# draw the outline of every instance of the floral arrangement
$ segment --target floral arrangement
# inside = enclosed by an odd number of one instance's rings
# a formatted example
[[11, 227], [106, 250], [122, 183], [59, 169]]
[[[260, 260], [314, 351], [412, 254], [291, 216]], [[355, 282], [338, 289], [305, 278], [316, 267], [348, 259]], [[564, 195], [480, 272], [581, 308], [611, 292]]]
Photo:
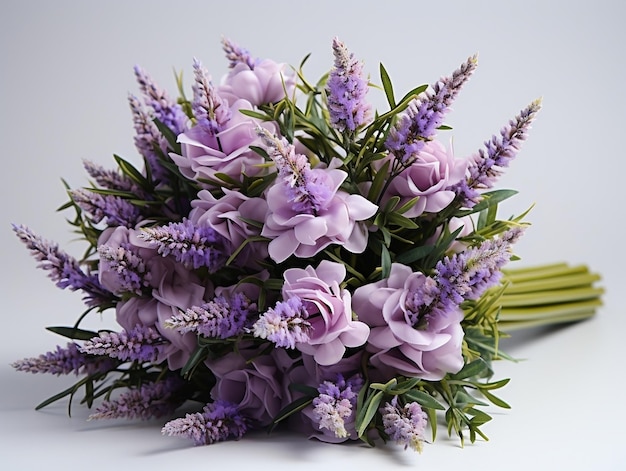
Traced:
[[[516, 155], [541, 105], [534, 100], [469, 158], [459, 159], [436, 136], [449, 130], [444, 120], [455, 98], [478, 64], [472, 56], [450, 76], [412, 90], [397, 100], [387, 71], [380, 65], [380, 81], [390, 109], [375, 112], [366, 99], [372, 86], [361, 64], [339, 39], [333, 40], [334, 67], [315, 84], [306, 80], [302, 68], [259, 59], [227, 39], [222, 44], [231, 69], [217, 86], [198, 60], [194, 60], [192, 98], [185, 96], [182, 75], [177, 77], [180, 98], [174, 100], [139, 67], [134, 68], [143, 99], [129, 95], [137, 148], [145, 163], [140, 170], [116, 155], [117, 168], [110, 171], [91, 162], [83, 163], [92, 183], [86, 188], [68, 190], [70, 201], [60, 209], [76, 212], [70, 223], [87, 243], [86, 252], [78, 259], [21, 225], [13, 229], [59, 287], [83, 292], [86, 309], [74, 326], [48, 328], [70, 341], [45, 354], [13, 363], [17, 371], [79, 375], [78, 383], [41, 403], [39, 408], [84, 390], [83, 404], [96, 407], [90, 419], [167, 417], [162, 434], [186, 437], [201, 445], [241, 437], [249, 430], [287, 426], [327, 442], [390, 440], [418, 451], [436, 436], [438, 414], [443, 414], [449, 433], [464, 439], [486, 438], [480, 427], [490, 419], [485, 406], [510, 407], [494, 393], [509, 380], [493, 380], [492, 360], [507, 358], [497, 344], [503, 332], [538, 323], [570, 321], [592, 316], [602, 291], [592, 285], [599, 278], [585, 268], [562, 265], [506, 270], [505, 264], [515, 258], [511, 248], [525, 230], [524, 214], [504, 220], [497, 216], [498, 205], [516, 192], [493, 188], [499, 176]], [[120, 331], [91, 331], [80, 327], [87, 314], [114, 313]]]

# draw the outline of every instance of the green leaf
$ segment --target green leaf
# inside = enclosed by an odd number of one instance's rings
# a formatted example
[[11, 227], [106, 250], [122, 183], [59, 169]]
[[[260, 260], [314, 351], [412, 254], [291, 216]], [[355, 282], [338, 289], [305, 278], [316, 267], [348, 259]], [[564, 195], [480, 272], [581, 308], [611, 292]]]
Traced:
[[415, 98], [428, 89], [429, 84], [425, 84], [417, 87], [408, 92], [402, 99], [400, 103], [408, 102], [410, 100]]
[[412, 263], [429, 255], [433, 251], [435, 247], [431, 245], [426, 245], [424, 246], [416, 247], [397, 255], [395, 261], [407, 265]]
[[378, 391], [372, 395], [365, 401], [363, 409], [360, 414], [357, 414], [356, 429], [359, 437], [363, 436], [369, 425], [377, 412], [383, 397], [383, 391]]
[[445, 410], [445, 407], [430, 395], [426, 392], [419, 390], [415, 389], [407, 392], [403, 395], [408, 401], [415, 402], [428, 409], [439, 410]]
[[518, 192], [514, 190], [506, 189], [497, 190], [488, 192], [482, 194], [483, 199], [471, 209], [459, 211], [455, 216], [460, 217], [476, 213], [482, 211], [507, 199], [517, 194]]
[[190, 377], [197, 366], [204, 361], [204, 360], [208, 355], [208, 350], [205, 346], [198, 345], [186, 363], [181, 370], [181, 376], [186, 378]]
[[381, 265], [382, 271], [381, 275], [383, 279], [388, 278], [391, 270], [391, 256], [389, 250], [385, 244], [381, 244]]
[[151, 185], [149, 181], [131, 164], [118, 155], [114, 155], [114, 159], [116, 160], [117, 164], [122, 172], [140, 186], [145, 189], [149, 189]]
[[392, 109], [396, 106], [393, 89], [392, 83], [388, 73], [382, 63], [380, 63], [380, 74], [383, 87], [385, 93], [389, 104]]
[[246, 116], [258, 119], [265, 121], [269, 121], [273, 119], [272, 118], [264, 113], [262, 113], [252, 110], [244, 109], [240, 109], [239, 112]]
[[67, 338], [75, 340], [89, 340], [93, 338], [98, 336], [98, 333], [93, 331], [85, 330], [74, 327], [50, 326], [52, 327], [46, 327], [46, 331], [47, 330]]
[[313, 402], [313, 398], [306, 396], [295, 400], [289, 404], [279, 411], [272, 421], [271, 425], [268, 430], [268, 433], [271, 433], [280, 422], [286, 419], [293, 414], [303, 409]]
[[474, 377], [477, 377], [486, 370], [488, 370], [489, 366], [482, 358], [479, 358], [465, 365], [458, 373], [451, 375], [451, 378], [458, 380], [461, 380]]
[[181, 149], [180, 145], [177, 141], [177, 136], [171, 129], [158, 119], [155, 118], [153, 121], [161, 134], [166, 140], [169, 146], [174, 152], [179, 153]]
[[480, 389], [481, 394], [484, 396], [491, 402], [495, 405], [502, 408], [509, 409], [512, 407], [507, 403], [498, 397], [491, 393], [486, 390]]

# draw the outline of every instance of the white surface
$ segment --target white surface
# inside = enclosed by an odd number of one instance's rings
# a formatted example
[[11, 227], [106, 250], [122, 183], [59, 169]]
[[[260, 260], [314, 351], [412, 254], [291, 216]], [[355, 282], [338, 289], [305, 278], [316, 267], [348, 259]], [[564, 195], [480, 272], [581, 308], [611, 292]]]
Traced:
[[[1, 227], [3, 328], [0, 334], [0, 459], [4, 469], [138, 469], [205, 468], [221, 465], [275, 469], [364, 468], [473, 469], [622, 469], [626, 463], [623, 396], [625, 316], [621, 301], [625, 279], [623, 268], [624, 163], [623, 146], [626, 100], [624, 86], [625, 7], [618, 1], [509, 2], [298, 2], [281, 1], [175, 2], [151, 1], [119, 2], [16, 1], [4, 1], [0, 23], [0, 134], [3, 154]], [[458, 156], [469, 154], [531, 100], [543, 95], [545, 105], [526, 145], [500, 186], [518, 189], [521, 194], [504, 208], [514, 214], [536, 202], [529, 219], [534, 224], [516, 250], [527, 264], [564, 260], [589, 264], [604, 275], [605, 305], [594, 320], [545, 333], [535, 331], [508, 342], [509, 351], [526, 362], [497, 364], [497, 377], [513, 377], [501, 395], [514, 406], [511, 411], [497, 411], [494, 421], [483, 428], [492, 440], [460, 448], [441, 431], [439, 439], [420, 456], [392, 447], [374, 449], [327, 445], [288, 435], [247, 437], [241, 442], [194, 448], [185, 441], [160, 437], [160, 424], [85, 423], [86, 411], [77, 407], [69, 420], [63, 403], [35, 413], [32, 406], [67, 385], [67, 379], [13, 373], [8, 362], [52, 349], [59, 340], [42, 327], [72, 323], [83, 308], [78, 295], [59, 291], [44, 277], [10, 230], [10, 222], [23, 223], [78, 255], [82, 246], [68, 243], [73, 236], [56, 208], [66, 200], [60, 177], [76, 187], [86, 183], [80, 160], [86, 157], [110, 168], [114, 152], [137, 163], [125, 94], [136, 91], [131, 67], [138, 62], [163, 86], [173, 90], [172, 66], [191, 77], [191, 59], [198, 56], [217, 79], [226, 69], [219, 42], [222, 34], [247, 47], [257, 56], [297, 64], [307, 52], [313, 52], [306, 74], [313, 80], [331, 66], [330, 39], [337, 34], [364, 63], [377, 83], [379, 60], [391, 74], [398, 95], [450, 72], [468, 56], [479, 51], [479, 69], [458, 100], [449, 119]], [[383, 96], [372, 91], [370, 97], [381, 105]], [[110, 321], [91, 320], [97, 326]]]

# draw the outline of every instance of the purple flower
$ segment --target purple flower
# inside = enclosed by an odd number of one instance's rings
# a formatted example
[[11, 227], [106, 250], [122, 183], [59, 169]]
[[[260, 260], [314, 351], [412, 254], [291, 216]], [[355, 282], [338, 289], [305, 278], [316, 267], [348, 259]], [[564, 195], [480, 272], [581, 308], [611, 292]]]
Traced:
[[332, 44], [334, 56], [334, 68], [331, 72], [327, 83], [328, 105], [331, 125], [340, 132], [353, 133], [368, 120], [371, 107], [364, 99], [368, 91], [368, 81], [363, 76], [362, 63], [356, 60], [353, 55], [338, 38], [334, 38]]
[[284, 272], [284, 284], [282, 290], [283, 299], [288, 300], [295, 297], [300, 299], [304, 308], [308, 314], [306, 320], [310, 325], [307, 341], [295, 343], [297, 349], [307, 354], [312, 355], [320, 365], [330, 365], [338, 362], [343, 356], [347, 347], [357, 347], [363, 345], [367, 339], [369, 332], [368, 326], [363, 323], [352, 319], [351, 295], [349, 291], [340, 287], [346, 275], [345, 265], [324, 260], [315, 268], [309, 266], [304, 269], [296, 268], [290, 268]]
[[442, 78], [432, 86], [432, 90], [424, 93], [411, 102], [405, 113], [401, 116], [390, 132], [385, 144], [388, 149], [402, 165], [407, 165], [421, 152], [427, 140], [434, 136], [438, 127], [443, 124], [443, 120], [456, 96], [464, 84], [469, 78], [477, 66], [477, 58], [474, 56], [469, 58], [466, 62], [449, 77]]
[[228, 106], [228, 103], [219, 96], [213, 86], [208, 72], [202, 66], [200, 62], [194, 59], [193, 65], [195, 78], [195, 82], [193, 86], [193, 92], [194, 96], [192, 104], [193, 112], [199, 126], [207, 133], [214, 136], [225, 128], [226, 123], [230, 120], [232, 113]]
[[118, 418], [147, 420], [153, 418], [159, 418], [170, 414], [184, 402], [184, 397], [179, 394], [184, 385], [183, 380], [177, 376], [171, 375], [165, 379], [155, 382], [145, 383], [138, 387], [129, 389], [114, 400], [105, 400], [95, 413], [89, 416], [89, 420], [100, 419], [114, 419]]
[[225, 38], [222, 39], [222, 44], [226, 57], [229, 61], [229, 68], [234, 68], [237, 64], [242, 63], [248, 66], [251, 70], [255, 68], [259, 60], [251, 56], [248, 50], [239, 46], [230, 40]]
[[97, 336], [85, 342], [80, 350], [87, 354], [108, 356], [123, 361], [157, 362], [163, 351], [165, 346], [168, 342], [163, 339], [158, 332], [149, 327], [138, 325], [129, 331], [125, 330], [118, 333], [112, 332], [102, 332]]
[[70, 195], [75, 204], [91, 216], [91, 219], [94, 224], [98, 224], [104, 221], [107, 226], [117, 226], [134, 227], [142, 218], [140, 210], [126, 199], [117, 196], [109, 195], [104, 195], [85, 189], [70, 190]]
[[391, 402], [385, 404], [381, 411], [384, 429], [389, 438], [397, 443], [405, 446], [405, 449], [410, 446], [415, 451], [421, 452], [424, 439], [425, 429], [427, 422], [427, 416], [419, 404], [415, 402], [407, 403], [402, 407], [398, 407], [398, 399], [395, 395]]
[[448, 311], [438, 310], [432, 311], [426, 320], [420, 316], [420, 309], [425, 305], [429, 306], [436, 301], [439, 291], [436, 281], [419, 272], [413, 272], [409, 267], [395, 263], [392, 266], [389, 278], [357, 288], [353, 298], [353, 309], [360, 320], [370, 326], [371, 331], [365, 348], [374, 355], [369, 360], [375, 368], [388, 372], [393, 376], [397, 374], [437, 381], [444, 377], [446, 373], [454, 373], [460, 370], [464, 364], [461, 352], [462, 339], [464, 334], [461, 325], [463, 313], [457, 306], [451, 306]]
[[252, 105], [246, 100], [241, 99], [230, 103], [231, 118], [224, 126], [223, 130], [214, 135], [208, 132], [201, 126], [195, 126], [181, 134], [177, 137], [182, 149], [182, 155], [170, 154], [183, 176], [198, 183], [201, 187], [208, 188], [221, 187], [220, 180], [216, 173], [224, 174], [234, 181], [242, 181], [244, 175], [251, 176], [258, 176], [268, 171], [261, 166], [266, 163], [264, 158], [248, 147], [260, 144], [260, 139], [257, 135], [256, 129], [259, 125], [268, 128], [271, 132], [275, 132], [275, 124], [268, 122], [260, 122], [241, 113], [240, 110], [249, 110], [253, 109]]
[[239, 439], [244, 435], [248, 428], [247, 420], [240, 415], [238, 407], [234, 404], [227, 401], [216, 401], [206, 405], [201, 413], [186, 414], [183, 418], [175, 419], [166, 423], [162, 430], [162, 434], [170, 436], [180, 436], [186, 438], [192, 439], [196, 445], [206, 445], [231, 438], [235, 439]]
[[334, 382], [328, 381], [324, 381], [318, 388], [319, 395], [313, 400], [313, 415], [314, 419], [318, 424], [319, 429], [325, 429], [334, 434], [336, 438], [355, 438], [356, 432], [354, 426], [357, 397], [360, 390], [363, 385], [363, 379], [359, 376], [353, 377], [346, 381], [340, 373]]
[[226, 242], [221, 235], [211, 228], [206, 226], [197, 226], [185, 218], [181, 223], [170, 223], [166, 226], [144, 228], [139, 235], [140, 239], [152, 244], [158, 249], [158, 253], [165, 257], [171, 255], [180, 263], [187, 267], [195, 269], [202, 267], [207, 267], [209, 272], [213, 273], [221, 268], [225, 263], [228, 255], [225, 251]]
[[144, 159], [146, 164], [146, 169], [151, 175], [153, 181], [160, 182], [166, 182], [170, 179], [167, 169], [161, 164], [161, 160], [168, 148], [167, 141], [160, 132], [150, 115], [146, 112], [137, 98], [130, 93], [128, 98], [133, 120], [135, 132], [134, 142], [137, 149]]
[[292, 255], [302, 258], [312, 257], [330, 244], [339, 244], [352, 253], [360, 253], [365, 250], [367, 243], [367, 228], [361, 222], [374, 215], [378, 207], [360, 195], [347, 193], [339, 188], [348, 175], [338, 168], [310, 169], [307, 162], [303, 161], [304, 156], [297, 156], [292, 146], [261, 130], [266, 147], [279, 169], [279, 177], [267, 191], [268, 214], [261, 235], [272, 239], [268, 248], [270, 257], [277, 263], [282, 262]]
[[480, 149], [477, 154], [470, 158], [468, 164], [469, 175], [466, 180], [461, 181], [449, 188], [459, 194], [463, 205], [469, 207], [473, 206], [480, 198], [479, 190], [491, 188], [499, 176], [503, 173], [503, 169], [509, 166], [510, 162], [517, 154], [530, 128], [531, 124], [541, 107], [541, 103], [538, 99], [524, 109], [500, 131], [500, 136], [493, 136], [491, 140], [485, 142], [485, 149]]
[[151, 108], [156, 118], [164, 124], [176, 134], [183, 132], [187, 119], [180, 105], [173, 100], [169, 98], [167, 92], [156, 85], [149, 75], [140, 67], [137, 64], [134, 68], [136, 78], [141, 91], [144, 96], [144, 100], [147, 106]]
[[83, 164], [85, 169], [91, 178], [93, 178], [100, 187], [111, 190], [117, 190], [131, 192], [137, 194], [141, 194], [141, 190], [130, 178], [116, 170], [108, 170], [99, 165], [84, 159]]
[[234, 262], [235, 265], [245, 267], [255, 267], [268, 256], [267, 241], [254, 241], [260, 234], [262, 229], [246, 221], [256, 221], [260, 224], [265, 220], [267, 209], [267, 202], [262, 198], [256, 197], [250, 198], [238, 191], [234, 191], [222, 188], [223, 196], [217, 200], [209, 190], [202, 190], [198, 193], [197, 199], [191, 202], [192, 209], [188, 217], [194, 225], [210, 227], [220, 234], [230, 247], [227, 253], [233, 253], [243, 245], [243, 249], [238, 254]]
[[57, 346], [56, 351], [48, 352], [37, 357], [27, 358], [15, 362], [10, 365], [18, 371], [34, 373], [45, 373], [59, 376], [73, 373], [77, 375], [82, 374], [90, 375], [96, 373], [105, 373], [115, 368], [116, 364], [113, 360], [99, 356], [93, 356], [82, 352], [77, 344], [73, 343], [68, 343], [66, 347]]
[[254, 336], [260, 338], [269, 340], [278, 347], [294, 349], [298, 343], [306, 342], [310, 339], [309, 334], [311, 330], [311, 325], [307, 320], [309, 315], [301, 299], [297, 296], [293, 296], [286, 300], [278, 302], [275, 307], [270, 309], [260, 316], [253, 326], [252, 331]]
[[283, 406], [283, 394], [281, 384], [281, 373], [272, 355], [259, 355], [258, 350], [250, 351], [241, 348], [238, 352], [232, 352], [215, 359], [207, 360], [207, 365], [217, 378], [217, 382], [211, 393], [212, 397], [217, 400], [224, 399], [236, 404], [242, 415], [250, 419], [254, 424], [262, 427], [268, 425]]
[[31, 253], [39, 263], [38, 267], [48, 271], [48, 275], [60, 289], [68, 288], [73, 291], [81, 290], [85, 293], [84, 302], [91, 307], [100, 307], [108, 305], [115, 299], [114, 295], [101, 285], [97, 276], [85, 273], [81, 268], [78, 261], [60, 249], [57, 244], [46, 240], [36, 235], [28, 228], [24, 226], [13, 225], [13, 229], [22, 242], [27, 246]]
[[165, 325], [182, 333], [195, 332], [206, 337], [224, 339], [242, 334], [250, 316], [256, 309], [256, 304], [252, 303], [243, 293], [235, 293], [230, 301], [223, 296], [219, 296], [199, 306], [194, 306], [172, 317]]
[[456, 160], [439, 141], [430, 141], [425, 143], [415, 159], [398, 175], [392, 180], [382, 199], [383, 203], [395, 196], [400, 196], [399, 207], [417, 196], [417, 201], [414, 206], [404, 213], [404, 216], [411, 218], [416, 217], [425, 212], [430, 213], [436, 213], [442, 210], [452, 202], [456, 195], [449, 187], [464, 179], [467, 163], [462, 160]]
[[229, 41], [224, 41], [224, 49], [230, 62], [231, 69], [218, 88], [218, 93], [232, 105], [239, 99], [247, 100], [254, 106], [278, 102], [293, 93], [296, 85], [295, 76], [290, 70], [288, 64], [278, 63], [271, 60], [256, 60], [251, 57], [248, 51], [240, 48]]
[[137, 253], [129, 242], [119, 246], [102, 245], [98, 247], [98, 254], [100, 255], [99, 272], [107, 281], [108, 288], [116, 295], [120, 295], [124, 293], [133, 293], [137, 295], [141, 295], [150, 282], [150, 274], [143, 259]]

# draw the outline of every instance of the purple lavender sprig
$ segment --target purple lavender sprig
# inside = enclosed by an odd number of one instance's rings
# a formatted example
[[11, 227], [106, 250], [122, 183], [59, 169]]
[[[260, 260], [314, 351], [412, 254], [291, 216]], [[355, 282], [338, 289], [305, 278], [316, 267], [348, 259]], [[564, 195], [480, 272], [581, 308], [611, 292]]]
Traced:
[[470, 158], [468, 169], [469, 174], [467, 179], [460, 182], [451, 188], [458, 196], [464, 207], [472, 207], [480, 200], [479, 190], [492, 188], [495, 182], [516, 156], [522, 144], [525, 139], [533, 121], [541, 108], [541, 100], [536, 100], [520, 112], [514, 119], [510, 120], [508, 125], [502, 128], [499, 135], [495, 135], [489, 140], [484, 143], [486, 147]]
[[331, 125], [341, 133], [353, 133], [367, 122], [370, 117], [371, 105], [364, 100], [368, 90], [368, 80], [363, 77], [363, 63], [354, 58], [354, 54], [350, 53], [344, 44], [335, 37], [332, 45], [334, 57], [334, 67], [329, 76], [327, 83], [328, 107]]
[[414, 450], [421, 453], [425, 434], [425, 428], [427, 424], [427, 416], [419, 404], [415, 402], [408, 403], [401, 407], [397, 405], [398, 397], [394, 396], [391, 403], [386, 403], [384, 407], [380, 409], [385, 433], [389, 436], [389, 438], [399, 444], [404, 445], [405, 448], [410, 447]]
[[84, 160], [83, 163], [85, 169], [91, 178], [93, 178], [96, 184], [105, 189], [129, 192], [139, 194], [141, 190], [137, 186], [131, 179], [115, 170], [108, 170], [88, 160]]
[[243, 293], [235, 293], [229, 303], [225, 297], [219, 296], [210, 301], [199, 306], [194, 306], [165, 321], [165, 326], [176, 330], [181, 333], [194, 332], [206, 337], [224, 339], [244, 333], [245, 329], [252, 312], [256, 312], [256, 304], [252, 303]]
[[296, 343], [309, 341], [309, 333], [311, 328], [311, 324], [307, 319], [309, 315], [301, 299], [296, 296], [292, 296], [288, 300], [279, 302], [259, 317], [252, 328], [253, 335], [259, 338], [266, 339], [274, 343], [278, 347], [291, 348], [295, 348]]
[[350, 434], [346, 428], [346, 423], [354, 414], [358, 394], [363, 385], [363, 379], [359, 376], [355, 376], [346, 381], [341, 374], [338, 373], [336, 382], [324, 381], [318, 388], [319, 395], [313, 401], [313, 415], [320, 429], [326, 429], [334, 433], [337, 438], [345, 438]]
[[128, 98], [133, 120], [135, 132], [134, 142], [137, 149], [144, 159], [154, 181], [159, 182], [169, 182], [169, 177], [168, 172], [161, 163], [160, 153], [164, 153], [168, 147], [167, 141], [160, 132], [150, 116], [143, 108], [139, 100], [134, 95], [129, 94]]
[[311, 169], [310, 164], [306, 156], [295, 152], [295, 147], [284, 140], [278, 138], [265, 129], [258, 127], [257, 134], [261, 137], [266, 149], [278, 168], [278, 175], [284, 185], [288, 201], [292, 206], [293, 211], [300, 213], [315, 214], [327, 207], [333, 196], [332, 192], [322, 173]]
[[148, 270], [144, 261], [135, 251], [130, 244], [126, 244], [119, 246], [115, 246], [103, 245], [97, 248], [100, 256], [100, 262], [99, 271], [116, 275], [120, 286], [114, 294], [131, 293], [141, 295], [146, 288], [150, 286], [151, 274]]
[[104, 195], [84, 188], [69, 191], [70, 196], [75, 204], [88, 214], [95, 225], [103, 222], [110, 227], [120, 226], [133, 228], [143, 217], [139, 208], [123, 198], [112, 195]]
[[228, 257], [226, 240], [212, 228], [207, 226], [196, 226], [190, 221], [186, 219], [181, 222], [171, 223], [166, 226], [162, 226], [150, 228], [144, 228], [138, 237], [157, 246], [158, 253], [165, 257], [171, 255], [179, 262], [194, 269], [206, 266], [211, 274], [223, 267]]
[[123, 330], [117, 333], [113, 332], [100, 332], [98, 336], [86, 341], [80, 349], [83, 353], [94, 355], [106, 356], [123, 361], [156, 362], [169, 342], [162, 337], [158, 332], [151, 328], [142, 325], [138, 325], [129, 331]]
[[426, 141], [433, 137], [438, 127], [442, 125], [449, 108], [464, 84], [471, 76], [477, 65], [477, 56], [472, 56], [449, 77], [442, 78], [432, 85], [432, 91], [425, 92], [410, 103], [406, 111], [391, 129], [385, 144], [386, 148], [405, 166], [411, 163], [417, 156], [424, 146]]
[[231, 112], [227, 102], [220, 97], [213, 86], [209, 74], [195, 58], [193, 64], [195, 81], [193, 87], [193, 96], [192, 109], [199, 126], [209, 134], [213, 136], [223, 130], [225, 126], [231, 118]]
[[184, 418], [175, 419], [165, 424], [162, 430], [162, 435], [177, 436], [192, 439], [196, 445], [206, 445], [229, 439], [239, 439], [245, 434], [249, 427], [248, 421], [241, 415], [236, 404], [223, 400], [218, 400], [205, 406], [202, 412], [187, 414]]
[[52, 374], [58, 376], [73, 373], [76, 375], [83, 374], [105, 373], [115, 368], [116, 362], [109, 358], [89, 355], [81, 351], [78, 345], [74, 343], [68, 343], [66, 347], [57, 346], [55, 351], [48, 352], [37, 357], [27, 358], [14, 362], [11, 366], [17, 370], [23, 372]]
[[229, 61], [229, 67], [233, 68], [240, 63], [246, 64], [252, 71], [259, 61], [259, 60], [251, 56], [248, 50], [240, 47], [229, 39], [223, 38], [222, 41], [222, 46], [226, 56]]
[[177, 376], [172, 375], [161, 381], [145, 383], [138, 387], [130, 388], [116, 399], [104, 401], [88, 419], [91, 420], [124, 418], [145, 420], [162, 417], [170, 414], [184, 402], [184, 396], [180, 394], [185, 384], [183, 380]]
[[101, 308], [110, 305], [116, 297], [103, 287], [99, 281], [97, 275], [84, 273], [78, 261], [60, 249], [57, 244], [46, 240], [36, 235], [27, 227], [20, 225], [13, 225], [13, 230], [30, 251], [36, 260], [40, 262], [38, 267], [48, 271], [48, 275], [57, 286], [62, 289], [68, 288], [72, 291], [81, 290], [86, 294], [83, 299], [88, 306]]
[[144, 96], [144, 101], [153, 111], [156, 118], [160, 121], [177, 135], [184, 131], [187, 118], [184, 113], [181, 106], [169, 97], [166, 91], [158, 86], [146, 72], [140, 67], [137, 64], [134, 68], [136, 78], [141, 91]]

